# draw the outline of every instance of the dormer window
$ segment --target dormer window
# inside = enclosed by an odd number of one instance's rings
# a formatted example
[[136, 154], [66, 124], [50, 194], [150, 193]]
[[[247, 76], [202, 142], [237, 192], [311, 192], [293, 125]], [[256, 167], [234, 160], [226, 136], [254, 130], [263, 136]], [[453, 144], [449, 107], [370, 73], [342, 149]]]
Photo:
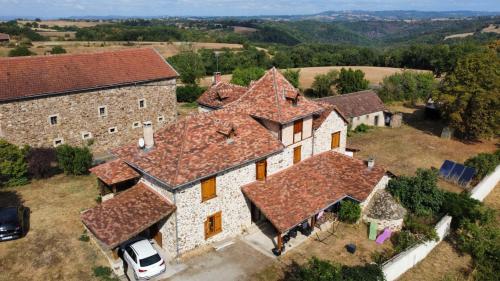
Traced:
[[223, 93], [225, 92], [221, 91], [218, 91], [216, 92], [217, 98], [219, 101], [222, 101], [228, 98], [228, 96]]
[[233, 141], [234, 140], [232, 140], [235, 135], [235, 128], [233, 124], [232, 123], [224, 122], [223, 123], [219, 123], [217, 130], [217, 132], [224, 136], [228, 142], [229, 143]]
[[284, 96], [287, 102], [293, 106], [297, 106], [298, 102], [298, 98], [300, 94], [296, 91], [288, 91], [284, 90]]

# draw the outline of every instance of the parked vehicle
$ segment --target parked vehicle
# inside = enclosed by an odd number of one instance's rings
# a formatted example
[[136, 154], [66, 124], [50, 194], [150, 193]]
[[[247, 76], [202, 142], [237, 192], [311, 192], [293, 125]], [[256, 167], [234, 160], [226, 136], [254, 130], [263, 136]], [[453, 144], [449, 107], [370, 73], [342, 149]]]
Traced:
[[128, 266], [133, 270], [135, 279], [137, 280], [144, 279], [149, 279], [162, 273], [166, 270], [165, 262], [147, 239], [143, 239], [136, 242], [131, 243], [124, 247], [123, 257]]
[[16, 207], [0, 207], [0, 241], [4, 241], [17, 239], [25, 236], [28, 231], [29, 227], [29, 208], [22, 206]]

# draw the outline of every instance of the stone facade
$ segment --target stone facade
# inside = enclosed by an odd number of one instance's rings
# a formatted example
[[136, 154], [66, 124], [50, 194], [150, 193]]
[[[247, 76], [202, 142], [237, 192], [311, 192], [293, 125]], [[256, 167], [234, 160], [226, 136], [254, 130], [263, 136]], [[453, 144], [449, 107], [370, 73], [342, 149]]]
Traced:
[[318, 154], [327, 151], [331, 150], [332, 134], [336, 132], [341, 132], [340, 137], [340, 147], [334, 150], [341, 153], [345, 153], [346, 144], [347, 140], [347, 127], [345, 121], [339, 116], [337, 112], [332, 111], [329, 115], [324, 121], [319, 128], [314, 131], [314, 154]]
[[[176, 79], [168, 80], [77, 93], [57, 95], [0, 103], [0, 137], [18, 145], [28, 145], [36, 147], [53, 147], [57, 142], [81, 146], [92, 142], [91, 149], [96, 154], [103, 153], [110, 149], [138, 139], [143, 135], [142, 123], [146, 121], [152, 121], [154, 129], [158, 129], [171, 122], [175, 121], [177, 116], [177, 109], [175, 92], [176, 86]], [[50, 116], [57, 118], [56, 124], [51, 124]], [[100, 114], [99, 108], [104, 107], [104, 114]], [[144, 106], [140, 108], [140, 100]]]
[[371, 126], [378, 126], [382, 127], [385, 126], [384, 114], [383, 111], [378, 111], [380, 112], [376, 112], [360, 116], [354, 117], [351, 118], [350, 127], [352, 130], [354, 129], [361, 124], [363, 124]]

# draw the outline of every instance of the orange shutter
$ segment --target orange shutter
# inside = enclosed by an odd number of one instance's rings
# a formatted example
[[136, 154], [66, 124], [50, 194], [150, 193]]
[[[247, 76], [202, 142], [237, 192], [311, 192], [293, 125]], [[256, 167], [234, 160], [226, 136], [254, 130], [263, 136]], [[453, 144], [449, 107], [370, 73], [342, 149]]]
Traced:
[[331, 149], [338, 148], [340, 145], [340, 132], [337, 132], [332, 134], [331, 145]]
[[267, 164], [266, 160], [264, 160], [256, 163], [256, 179], [259, 180], [264, 180], [266, 177], [267, 171]]
[[303, 120], [301, 119], [302, 120], [298, 120], [294, 122], [294, 134], [302, 133], [303, 124]]
[[218, 233], [222, 231], [222, 223], [221, 212], [219, 212], [214, 215], [214, 223], [215, 225], [214, 230], [214, 234]]
[[216, 197], [216, 179], [217, 178], [213, 177], [201, 181], [202, 197], [202, 202], [210, 199]]
[[301, 146], [298, 146], [294, 148], [294, 156], [293, 163], [295, 164], [301, 161]]
[[208, 217], [204, 223], [205, 237], [205, 239], [208, 239], [210, 234], [209, 229], [209, 223], [210, 217]]

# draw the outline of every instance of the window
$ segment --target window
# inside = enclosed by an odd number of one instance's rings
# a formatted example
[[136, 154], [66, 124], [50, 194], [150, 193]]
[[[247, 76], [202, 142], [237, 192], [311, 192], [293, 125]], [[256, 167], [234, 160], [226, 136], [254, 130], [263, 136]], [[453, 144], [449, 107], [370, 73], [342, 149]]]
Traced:
[[158, 119], [159, 124], [160, 123], [164, 122], [164, 116], [159, 116]]
[[294, 122], [294, 134], [302, 133], [303, 124], [303, 120], [301, 119], [302, 120], [298, 120]]
[[107, 116], [107, 107], [105, 106], [99, 106], [98, 109], [98, 113], [99, 117], [103, 117]]
[[60, 145], [64, 144], [64, 139], [62, 138], [57, 138], [53, 140], [53, 143], [54, 147], [60, 146]]
[[293, 153], [293, 164], [295, 164], [301, 161], [301, 146], [298, 146], [294, 148]]
[[137, 121], [133, 123], [132, 126], [133, 129], [138, 128], [142, 127], [141, 126], [141, 122]]
[[331, 149], [334, 149], [340, 147], [340, 132], [336, 132], [331, 135]]
[[137, 262], [136, 255], [132, 248], [131, 247], [127, 247], [126, 252], [127, 250], [127, 252], [134, 262]]
[[204, 229], [205, 227], [205, 239], [207, 239], [221, 232], [222, 230], [221, 212], [220, 211], [206, 218]]
[[202, 201], [203, 202], [211, 199], [216, 197], [216, 177], [210, 177], [212, 178], [208, 178], [201, 181]]
[[258, 162], [256, 162], [256, 180], [265, 180], [265, 179], [267, 175], [267, 162], [266, 160], [262, 160]]
[[379, 126], [379, 116], [378, 115], [374, 117], [374, 126]]
[[146, 108], [146, 103], [145, 99], [139, 99], [138, 101], [138, 105], [140, 109], [145, 108]]
[[49, 124], [52, 125], [57, 125], [59, 120], [58, 119], [58, 115], [56, 114], [54, 115], [50, 115], [49, 118]]
[[365, 119], [368, 120], [369, 119], [369, 115], [365, 115]]
[[117, 131], [117, 127], [112, 127], [108, 129], [108, 131], [110, 134], [118, 132]]
[[89, 132], [82, 132], [81, 135], [82, 135], [82, 139], [85, 140], [90, 139], [92, 138], [92, 134]]

